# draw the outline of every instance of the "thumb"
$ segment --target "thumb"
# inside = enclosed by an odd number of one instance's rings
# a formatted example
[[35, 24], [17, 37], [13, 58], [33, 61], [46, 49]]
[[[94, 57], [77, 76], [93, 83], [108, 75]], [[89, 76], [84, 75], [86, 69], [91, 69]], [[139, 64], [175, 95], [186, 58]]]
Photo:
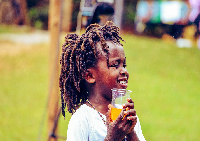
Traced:
[[111, 114], [111, 108], [114, 106], [110, 104], [108, 106], [108, 112], [106, 114], [106, 124], [109, 125], [110, 123], [111, 121], [112, 123]]

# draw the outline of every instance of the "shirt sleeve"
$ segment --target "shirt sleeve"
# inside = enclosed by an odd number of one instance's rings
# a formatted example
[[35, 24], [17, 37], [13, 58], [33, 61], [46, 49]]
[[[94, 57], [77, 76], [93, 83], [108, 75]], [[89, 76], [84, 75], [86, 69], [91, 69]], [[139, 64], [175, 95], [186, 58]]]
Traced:
[[143, 135], [140, 123], [138, 116], [137, 119], [138, 117], [137, 123], [134, 129], [140, 141], [146, 141]]
[[79, 115], [80, 116], [74, 115], [73, 115], [68, 125], [67, 136], [67, 141], [88, 141], [89, 132], [87, 131], [89, 130], [88, 125], [86, 118], [83, 117]]

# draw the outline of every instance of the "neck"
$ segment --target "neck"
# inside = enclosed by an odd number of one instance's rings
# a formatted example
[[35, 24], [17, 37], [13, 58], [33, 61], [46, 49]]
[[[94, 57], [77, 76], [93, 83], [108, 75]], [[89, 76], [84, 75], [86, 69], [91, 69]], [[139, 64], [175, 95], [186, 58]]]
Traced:
[[[96, 93], [96, 95], [92, 95], [88, 97], [88, 99], [93, 106], [94, 106], [97, 111], [105, 115], [106, 115], [106, 114], [108, 111], [108, 105], [111, 104], [111, 101], [108, 100], [100, 96], [99, 97]], [[91, 105], [86, 104], [89, 106]]]

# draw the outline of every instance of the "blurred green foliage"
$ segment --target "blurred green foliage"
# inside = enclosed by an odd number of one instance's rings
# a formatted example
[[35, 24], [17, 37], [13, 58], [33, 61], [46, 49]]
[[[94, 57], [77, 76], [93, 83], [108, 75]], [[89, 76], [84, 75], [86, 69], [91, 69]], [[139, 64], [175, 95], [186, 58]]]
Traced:
[[137, 1], [139, 0], [125, 0], [124, 3], [123, 18], [123, 29], [125, 30], [133, 33], [134, 31], [135, 17], [136, 13], [136, 9]]
[[49, 7], [47, 6], [43, 7], [34, 7], [30, 9], [29, 10], [28, 15], [30, 22], [31, 26], [32, 26], [38, 29], [42, 29], [47, 30], [48, 28], [48, 13]]

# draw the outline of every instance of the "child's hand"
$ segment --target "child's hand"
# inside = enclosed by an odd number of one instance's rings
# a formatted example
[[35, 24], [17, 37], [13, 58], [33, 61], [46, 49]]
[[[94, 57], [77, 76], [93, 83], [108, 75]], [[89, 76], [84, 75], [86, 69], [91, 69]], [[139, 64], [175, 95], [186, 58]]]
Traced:
[[131, 133], [131, 134], [135, 131], [133, 130], [137, 122], [136, 112], [134, 108], [134, 104], [131, 98], [126, 100], [130, 103], [123, 104], [123, 108], [122, 111], [116, 120], [113, 123], [110, 117], [111, 115], [111, 110], [112, 105], [109, 105], [108, 107], [109, 109], [107, 115], [107, 135], [105, 140], [116, 140], [114, 141], [120, 140], [120, 141], [124, 139], [125, 136]]
[[130, 123], [131, 127], [132, 128], [130, 128], [128, 133], [132, 132], [134, 127], [135, 127], [135, 126], [137, 122], [136, 110], [134, 108], [134, 103], [131, 98], [128, 98], [127, 101], [130, 102], [123, 105], [123, 109], [126, 109], [124, 112], [125, 117], [128, 122]]

